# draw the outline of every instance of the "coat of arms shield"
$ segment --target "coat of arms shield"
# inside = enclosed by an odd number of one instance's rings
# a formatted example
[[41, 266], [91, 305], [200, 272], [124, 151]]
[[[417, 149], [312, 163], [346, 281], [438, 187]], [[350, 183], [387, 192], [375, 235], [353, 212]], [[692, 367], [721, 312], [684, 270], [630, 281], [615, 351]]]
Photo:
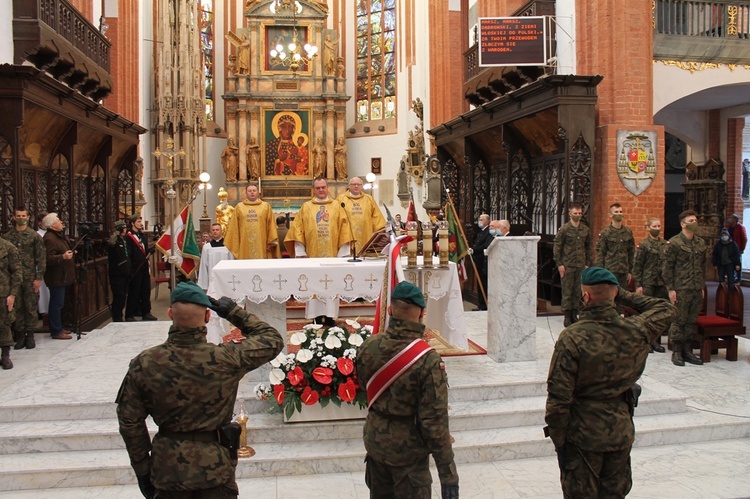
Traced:
[[624, 131], [617, 132], [617, 140], [619, 155], [617, 166], [617, 173], [622, 183], [628, 191], [637, 196], [644, 192], [651, 185], [656, 174], [656, 131]]

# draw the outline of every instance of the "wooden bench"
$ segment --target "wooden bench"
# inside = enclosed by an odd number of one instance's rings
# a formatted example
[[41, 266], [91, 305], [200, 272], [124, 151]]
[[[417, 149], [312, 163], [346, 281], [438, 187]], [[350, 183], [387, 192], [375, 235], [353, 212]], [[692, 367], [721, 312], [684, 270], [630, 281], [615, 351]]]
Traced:
[[[696, 325], [696, 339], [693, 343], [693, 348], [700, 348], [700, 358], [704, 363], [710, 362], [712, 351], [718, 351], [718, 349], [726, 349], [726, 359], [730, 361], [736, 361], [738, 356], [738, 335], [745, 335], [746, 331], [744, 324], [744, 297], [740, 285], [736, 284], [730, 288], [724, 283], [720, 283], [716, 290], [715, 315], [699, 315]], [[704, 305], [706, 301], [704, 292]]]

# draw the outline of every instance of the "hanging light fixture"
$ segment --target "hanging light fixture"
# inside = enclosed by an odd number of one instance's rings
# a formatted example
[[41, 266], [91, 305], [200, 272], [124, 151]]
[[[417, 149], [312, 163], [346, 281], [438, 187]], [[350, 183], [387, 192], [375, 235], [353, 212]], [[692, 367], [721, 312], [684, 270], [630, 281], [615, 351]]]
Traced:
[[[292, 41], [285, 46], [281, 44], [277, 44], [269, 53], [271, 58], [270, 63], [277, 65], [281, 65], [289, 68], [295, 76], [301, 66], [311, 64], [313, 60], [318, 54], [318, 48], [317, 46], [306, 43], [301, 47], [299, 43], [298, 36], [296, 14], [302, 11], [302, 7], [300, 3], [295, 1], [293, 7], [290, 0], [279, 0], [271, 5], [271, 11], [276, 13], [286, 9], [292, 10], [293, 20], [293, 30]], [[304, 48], [304, 54], [301, 52]]]

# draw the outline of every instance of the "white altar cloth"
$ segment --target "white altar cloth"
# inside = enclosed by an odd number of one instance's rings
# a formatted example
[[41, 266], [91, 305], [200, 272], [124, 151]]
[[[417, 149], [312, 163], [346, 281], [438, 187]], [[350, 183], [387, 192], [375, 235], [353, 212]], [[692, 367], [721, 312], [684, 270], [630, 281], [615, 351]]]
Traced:
[[[309, 258], [305, 259], [257, 260], [224, 260], [214, 266], [209, 283], [208, 295], [215, 297], [227, 296], [241, 303], [245, 301], [260, 304], [268, 300], [281, 304], [293, 297], [298, 301], [306, 302], [316, 296], [328, 299], [339, 298], [348, 303], [360, 297], [370, 302], [377, 301], [382, 287], [385, 260], [365, 260], [361, 262], [349, 262], [341, 258]], [[417, 269], [405, 269], [405, 278], [425, 291], [427, 304], [425, 324], [432, 329], [437, 329], [450, 344], [464, 350], [468, 348], [460, 284], [455, 264], [451, 263], [449, 268], [424, 267]]]

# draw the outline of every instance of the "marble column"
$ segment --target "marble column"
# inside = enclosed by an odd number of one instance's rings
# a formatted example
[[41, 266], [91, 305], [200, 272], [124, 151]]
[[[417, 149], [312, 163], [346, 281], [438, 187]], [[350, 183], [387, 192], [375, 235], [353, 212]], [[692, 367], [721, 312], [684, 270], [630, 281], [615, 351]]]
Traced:
[[487, 350], [490, 357], [497, 362], [530, 361], [535, 359], [535, 339], [537, 296], [537, 247], [540, 236], [509, 236], [495, 239], [488, 249], [488, 331]]

